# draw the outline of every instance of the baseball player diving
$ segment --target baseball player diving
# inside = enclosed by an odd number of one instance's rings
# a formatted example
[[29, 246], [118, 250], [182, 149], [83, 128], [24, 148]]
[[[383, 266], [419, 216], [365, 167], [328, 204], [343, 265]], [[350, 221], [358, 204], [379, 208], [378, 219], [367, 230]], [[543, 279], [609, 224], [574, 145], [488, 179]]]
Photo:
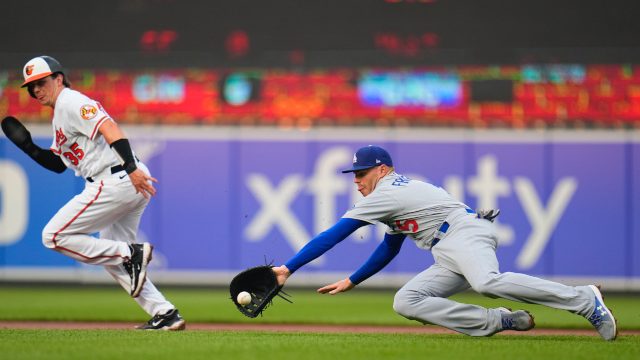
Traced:
[[284, 265], [273, 268], [280, 285], [284, 285], [289, 276], [304, 265], [325, 253], [360, 227], [380, 222], [388, 226], [384, 239], [364, 264], [349, 277], [318, 289], [320, 293], [336, 294], [350, 290], [385, 267], [398, 253], [406, 236], [412, 239], [419, 248], [431, 251], [435, 261], [433, 265], [417, 275], [402, 287], [395, 295], [393, 309], [404, 317], [426, 324], [435, 324], [470, 336], [488, 336], [506, 330], [526, 331], [534, 328], [534, 317], [524, 310], [513, 311], [502, 307], [489, 309], [475, 305], [458, 303], [447, 298], [470, 288], [481, 294], [522, 302], [540, 304], [559, 309], [563, 309], [584, 317], [593, 325], [603, 339], [614, 340], [618, 334], [616, 321], [604, 302], [598, 287], [593, 285], [573, 287], [518, 273], [501, 273], [496, 255], [497, 242], [496, 229], [492, 221], [497, 215], [498, 211], [475, 212], [464, 204], [455, 200], [443, 189], [422, 181], [413, 180], [395, 172], [390, 154], [381, 147], [365, 146], [355, 153], [352, 167], [342, 173], [354, 173], [354, 181], [358, 190], [364, 197], [345, 213], [335, 225], [314, 238]]
[[[8, 138], [40, 165], [59, 174], [70, 168], [87, 181], [84, 190], [63, 206], [46, 225], [42, 233], [42, 239], [44, 246], [87, 264], [102, 265], [107, 271], [135, 300], [152, 318], [137, 329], [183, 330], [186, 323], [173, 304], [169, 302], [147, 277], [147, 266], [152, 257], [153, 247], [148, 243], [136, 244], [136, 237], [140, 219], [150, 199], [157, 192], [151, 182], [156, 182], [145, 165], [137, 159], [127, 139], [117, 124], [99, 103], [72, 89], [60, 63], [50, 56], [39, 56], [28, 61], [23, 69], [24, 82], [22, 86], [27, 88], [29, 94], [42, 105], [53, 108], [53, 140], [50, 149], [41, 148], [33, 142], [30, 133], [16, 118], [8, 117], [2, 120], [2, 128]], [[99, 238], [90, 235], [100, 232]]]

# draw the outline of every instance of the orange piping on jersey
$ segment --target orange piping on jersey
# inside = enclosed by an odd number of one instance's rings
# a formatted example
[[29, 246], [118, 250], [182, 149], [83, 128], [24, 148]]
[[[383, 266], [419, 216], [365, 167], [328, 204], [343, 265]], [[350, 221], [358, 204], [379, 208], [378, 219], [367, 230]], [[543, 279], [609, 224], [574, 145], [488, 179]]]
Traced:
[[54, 244], [54, 249], [71, 253], [84, 258], [87, 259], [103, 258], [107, 258], [124, 257], [119, 255], [109, 256], [105, 256], [89, 257], [74, 251], [57, 245], [56, 238], [60, 232], [61, 232], [65, 229], [72, 223], [90, 206], [96, 201], [101, 193], [104, 183], [105, 182], [101, 181], [100, 186], [96, 195], [93, 200], [92, 200], [81, 210], [66, 224], [59, 230], [55, 233], [52, 240]]
[[95, 135], [96, 135], [97, 131], [102, 124], [105, 120], [109, 119], [109, 117], [107, 116], [103, 116], [98, 122], [94, 128], [92, 133], [90, 137], [91, 140], [93, 140]]

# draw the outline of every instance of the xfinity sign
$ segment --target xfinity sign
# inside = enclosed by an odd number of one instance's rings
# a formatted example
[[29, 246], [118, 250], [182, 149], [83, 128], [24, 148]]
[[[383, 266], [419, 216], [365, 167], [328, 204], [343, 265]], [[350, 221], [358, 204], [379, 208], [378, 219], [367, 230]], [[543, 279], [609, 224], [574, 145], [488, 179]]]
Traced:
[[[245, 238], [252, 242], [264, 241], [266, 235], [276, 228], [295, 253], [299, 250], [314, 236], [334, 224], [348, 208], [337, 208], [338, 199], [346, 197], [351, 205], [362, 196], [357, 192], [351, 175], [341, 174], [339, 170], [349, 167], [353, 154], [351, 148], [336, 146], [320, 153], [316, 160], [313, 173], [307, 177], [301, 173], [290, 173], [277, 183], [271, 181], [268, 174], [250, 173], [245, 180], [246, 187], [259, 203], [259, 209], [244, 230]], [[501, 208], [501, 202], [514, 197], [526, 216], [530, 230], [528, 234], [517, 234], [508, 222], [498, 220], [497, 225], [501, 246], [515, 246], [519, 248], [515, 265], [518, 269], [527, 270], [537, 263], [578, 187], [577, 179], [567, 175], [556, 181], [549, 196], [543, 197], [538, 191], [533, 181], [525, 176], [515, 176], [509, 177], [501, 175], [499, 157], [489, 153], [482, 156], [475, 162], [475, 172], [466, 177], [455, 174], [446, 174], [443, 179], [441, 186], [459, 200], [477, 208]], [[308, 229], [289, 206], [300, 194], [310, 194], [313, 200], [312, 226]], [[373, 227], [360, 228], [348, 241], [361, 242], [365, 241], [380, 242], [384, 235], [384, 225], [379, 225], [377, 230]], [[424, 169], [424, 173], [409, 173], [398, 167], [398, 172], [412, 178], [429, 181], [429, 169]], [[321, 257], [315, 264], [321, 266], [323, 262]], [[523, 237], [517, 242], [516, 237]]]
[[[393, 130], [370, 129], [311, 129], [307, 131], [282, 129], [202, 128], [158, 129], [144, 127], [136, 135], [135, 150], [158, 180], [158, 192], [143, 215], [138, 236], [154, 243], [154, 269], [208, 282], [217, 275], [232, 273], [265, 263], [283, 264], [317, 234], [334, 224], [361, 197], [353, 183], [353, 175], [339, 173], [352, 165], [354, 150], [371, 143], [388, 149], [398, 173], [440, 186], [472, 208], [498, 208], [502, 211], [495, 225], [500, 242], [497, 251], [501, 272], [512, 271], [589, 283], [605, 278], [619, 288], [637, 288], [640, 280], [640, 221], [640, 132], [570, 131], [445, 131], [434, 129]], [[41, 246], [42, 229], [57, 210], [85, 186], [85, 180], [68, 171], [60, 175], [45, 170], [0, 134], [0, 263], [5, 279], [20, 280], [29, 270], [34, 279], [45, 279], [53, 271], [86, 271], [79, 263]], [[362, 265], [383, 239], [386, 225], [364, 226], [300, 272], [315, 275], [350, 273]], [[379, 282], [416, 274], [434, 263], [432, 255], [407, 240], [396, 258], [379, 275]], [[45, 149], [51, 142], [51, 128], [44, 125], [40, 131], [34, 126], [33, 139]]]

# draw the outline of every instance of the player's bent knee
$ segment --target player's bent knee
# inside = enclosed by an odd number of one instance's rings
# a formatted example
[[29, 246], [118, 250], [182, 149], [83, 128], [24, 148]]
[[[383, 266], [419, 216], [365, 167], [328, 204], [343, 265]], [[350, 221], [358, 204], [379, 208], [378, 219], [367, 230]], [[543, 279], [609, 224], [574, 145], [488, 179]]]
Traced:
[[394, 298], [393, 307], [394, 311], [400, 315], [404, 316], [408, 309], [407, 308], [407, 304], [404, 298], [398, 296], [399, 293], [397, 293]]
[[414, 309], [414, 305], [418, 300], [415, 292], [401, 289], [396, 293], [394, 297], [393, 308], [396, 313], [405, 317], [410, 318], [413, 316]]

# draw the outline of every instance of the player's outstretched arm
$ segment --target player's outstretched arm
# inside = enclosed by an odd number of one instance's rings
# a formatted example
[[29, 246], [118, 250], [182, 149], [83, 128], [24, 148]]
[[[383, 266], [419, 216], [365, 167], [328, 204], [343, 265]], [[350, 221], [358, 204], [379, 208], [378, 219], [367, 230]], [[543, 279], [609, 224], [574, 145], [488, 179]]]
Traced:
[[66, 170], [66, 166], [59, 157], [50, 150], [45, 150], [36, 145], [33, 141], [30, 133], [22, 123], [14, 117], [8, 116], [3, 119], [1, 125], [3, 131], [8, 138], [19, 148], [39, 164], [47, 169], [60, 174]]
[[353, 232], [363, 226], [370, 224], [361, 220], [347, 218], [342, 218], [330, 228], [319, 234], [306, 244], [297, 254], [283, 265], [292, 274], [304, 265], [322, 255], [338, 243], [343, 240]]

